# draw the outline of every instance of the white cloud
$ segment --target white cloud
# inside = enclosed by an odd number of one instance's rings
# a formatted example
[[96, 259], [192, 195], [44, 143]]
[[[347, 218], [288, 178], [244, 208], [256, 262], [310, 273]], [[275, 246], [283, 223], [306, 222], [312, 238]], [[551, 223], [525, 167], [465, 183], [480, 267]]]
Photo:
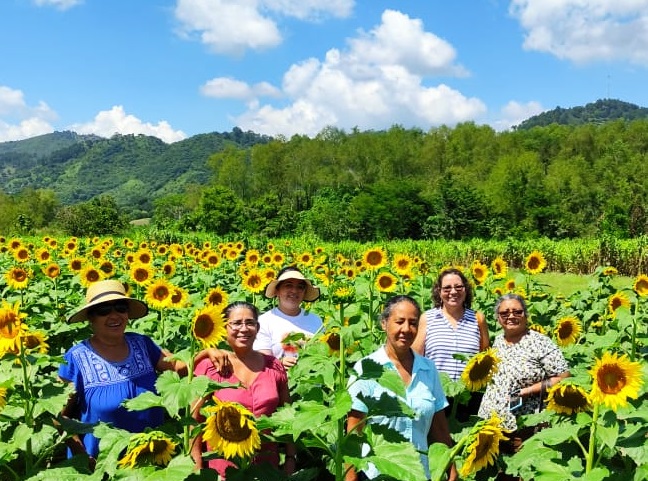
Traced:
[[518, 125], [528, 118], [540, 114], [546, 110], [538, 101], [530, 101], [523, 104], [516, 101], [509, 101], [501, 110], [499, 119], [491, 124], [494, 129], [500, 131], [507, 130], [514, 126]]
[[0, 142], [8, 141], [19, 140], [51, 132], [54, 130], [49, 122], [56, 118], [56, 114], [43, 102], [39, 102], [38, 106], [29, 106], [25, 101], [23, 92], [9, 87], [0, 85]]
[[99, 112], [92, 121], [88, 123], [71, 125], [66, 129], [82, 134], [93, 134], [108, 138], [112, 136], [116, 133], [123, 134], [140, 134], [154, 136], [162, 140], [167, 143], [171, 143], [185, 139], [188, 136], [183, 132], [179, 130], [173, 130], [167, 121], [161, 121], [156, 124], [146, 123], [132, 115], [127, 115], [124, 110], [123, 106], [114, 106], [111, 110], [103, 111]]
[[205, 83], [200, 89], [202, 94], [208, 97], [238, 99], [240, 100], [253, 101], [257, 99], [257, 97], [264, 96], [278, 97], [282, 94], [278, 89], [267, 82], [261, 82], [252, 86], [245, 82], [227, 77], [217, 77]]
[[624, 60], [639, 65], [648, 66], [648, 0], [512, 0], [509, 9], [510, 13], [516, 18], [527, 31], [523, 48], [549, 53], [559, 58], [579, 63], [598, 61], [615, 61]]
[[263, 50], [278, 46], [282, 41], [282, 36], [276, 22], [272, 17], [283, 16], [295, 17], [301, 20], [315, 20], [329, 16], [346, 17], [350, 15], [354, 4], [354, 0], [176, 0], [175, 15], [180, 24], [178, 33], [187, 38], [197, 37], [214, 53], [240, 56], [247, 50]]
[[330, 49], [322, 61], [312, 58], [291, 66], [283, 76], [282, 89], [290, 103], [284, 106], [251, 104], [246, 111], [235, 120], [242, 129], [271, 135], [316, 134], [329, 124], [343, 128], [382, 129], [395, 124], [428, 128], [434, 125], [451, 124], [471, 120], [485, 113], [486, 107], [479, 99], [466, 97], [458, 91], [444, 84], [429, 87], [425, 82], [426, 77], [441, 74], [466, 75], [465, 69], [455, 63], [456, 55], [451, 45], [425, 30], [421, 21], [392, 10], [383, 12], [381, 25], [348, 41], [348, 48], [344, 50]]
[[53, 6], [61, 10], [65, 10], [75, 6], [83, 3], [83, 0], [34, 0], [34, 3], [38, 6]]

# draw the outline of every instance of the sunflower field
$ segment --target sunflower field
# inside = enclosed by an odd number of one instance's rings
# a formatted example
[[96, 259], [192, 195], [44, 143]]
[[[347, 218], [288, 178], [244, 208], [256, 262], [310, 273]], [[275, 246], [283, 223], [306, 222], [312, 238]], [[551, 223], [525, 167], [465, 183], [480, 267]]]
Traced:
[[[526, 480], [549, 481], [570, 479], [638, 481], [648, 479], [648, 399], [646, 395], [648, 319], [648, 275], [639, 271], [621, 289], [613, 281], [619, 272], [613, 265], [599, 265], [586, 275], [589, 286], [565, 297], [539, 282], [536, 275], [549, 267], [541, 245], [513, 260], [504, 252], [489, 258], [477, 256], [457, 262], [457, 257], [429, 257], [424, 250], [401, 249], [402, 244], [383, 244], [359, 249], [324, 247], [283, 241], [275, 243], [246, 240], [235, 242], [166, 242], [120, 238], [47, 238], [0, 238], [0, 480], [218, 480], [216, 471], [196, 471], [190, 455], [192, 439], [200, 429], [215, 455], [232, 460], [239, 468], [228, 473], [228, 480], [343, 480], [349, 464], [361, 469], [368, 461], [392, 479], [418, 481], [424, 477], [417, 451], [386, 432], [366, 428], [362, 434], [346, 434], [345, 421], [352, 402], [346, 388], [354, 363], [374, 350], [385, 340], [377, 319], [386, 299], [396, 294], [409, 294], [428, 310], [431, 302], [430, 289], [440, 269], [453, 265], [462, 269], [474, 284], [473, 308], [486, 313], [492, 338], [499, 333], [492, 308], [502, 293], [516, 292], [528, 301], [531, 327], [548, 335], [560, 346], [570, 366], [571, 377], [551, 388], [543, 411], [521, 418], [523, 426], [544, 426], [513, 456], [500, 455], [497, 444], [508, 435], [496, 417], [459, 422], [450, 414], [453, 448], [434, 443], [428, 451], [433, 480], [443, 480], [449, 464], [455, 463], [463, 479], [493, 480], [500, 469]], [[243, 300], [253, 303], [263, 312], [272, 306], [262, 293], [279, 269], [287, 264], [296, 265], [323, 291], [319, 300], [306, 306], [324, 319], [323, 328], [310, 339], [295, 339], [291, 349], [298, 351], [299, 361], [288, 373], [293, 402], [269, 417], [257, 419], [236, 403], [213, 403], [205, 407], [206, 421], [197, 426], [191, 414], [192, 403], [220, 386], [204, 377], [165, 372], [158, 377], [157, 391], [126, 402], [127, 408], [138, 410], [161, 405], [167, 412], [165, 424], [155, 430], [133, 434], [101, 423], [92, 427], [59, 416], [70, 395], [70, 388], [56, 378], [63, 352], [91, 334], [86, 323], [67, 324], [66, 317], [84, 303], [85, 288], [94, 282], [112, 277], [126, 284], [129, 295], [146, 301], [152, 310], [146, 317], [130, 321], [130, 329], [147, 335], [192, 367], [195, 354], [206, 346], [225, 348], [222, 310], [229, 302]], [[299, 470], [291, 476], [261, 470], [249, 461], [263, 438], [296, 444]], [[490, 350], [471, 358], [460, 382], [443, 381], [446, 394], [462, 400], [473, 390], [483, 390], [497, 367], [497, 353]], [[87, 457], [66, 458], [66, 438], [92, 429], [101, 442], [96, 465], [91, 466]], [[398, 393], [405, 389], [391, 371], [363, 370]], [[369, 409], [410, 415], [408, 408], [381, 400]], [[361, 456], [362, 444], [370, 445], [369, 455]]]

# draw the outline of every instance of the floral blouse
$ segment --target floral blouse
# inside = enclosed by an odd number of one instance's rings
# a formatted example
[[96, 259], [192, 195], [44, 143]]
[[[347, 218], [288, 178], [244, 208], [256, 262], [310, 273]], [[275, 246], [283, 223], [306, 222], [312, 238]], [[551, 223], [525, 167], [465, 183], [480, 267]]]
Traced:
[[524, 399], [521, 407], [513, 412], [509, 411], [509, 400], [523, 389], [549, 377], [556, 376], [568, 371], [569, 367], [562, 353], [556, 344], [548, 337], [530, 329], [516, 344], [507, 344], [502, 333], [495, 338], [493, 346], [500, 361], [497, 372], [486, 389], [478, 412], [478, 416], [485, 419], [490, 418], [493, 411], [501, 417], [505, 428], [511, 430], [517, 430], [516, 415], [535, 413], [542, 407], [543, 399], [539, 396], [530, 396]]

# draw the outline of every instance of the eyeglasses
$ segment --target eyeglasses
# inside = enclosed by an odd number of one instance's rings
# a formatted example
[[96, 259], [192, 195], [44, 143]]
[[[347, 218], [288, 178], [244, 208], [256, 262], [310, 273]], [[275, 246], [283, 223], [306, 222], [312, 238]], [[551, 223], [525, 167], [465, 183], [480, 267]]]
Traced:
[[89, 313], [92, 315], [105, 316], [109, 315], [114, 309], [117, 313], [127, 313], [129, 309], [129, 304], [125, 301], [118, 301], [110, 303], [104, 303], [99, 305], [92, 308]]
[[522, 317], [524, 314], [524, 310], [520, 309], [511, 309], [513, 310], [499, 311], [498, 313], [499, 317], [503, 318], [507, 318], [511, 316], [516, 317]]
[[464, 291], [465, 287], [464, 285], [455, 285], [453, 286], [445, 286], [441, 287], [441, 291], [448, 293], [452, 291], [452, 289], [453, 289], [458, 292]]
[[236, 331], [241, 330], [244, 326], [247, 328], [252, 329], [256, 329], [258, 325], [258, 322], [253, 320], [249, 320], [251, 321], [244, 321], [228, 322], [227, 324], [231, 329]]

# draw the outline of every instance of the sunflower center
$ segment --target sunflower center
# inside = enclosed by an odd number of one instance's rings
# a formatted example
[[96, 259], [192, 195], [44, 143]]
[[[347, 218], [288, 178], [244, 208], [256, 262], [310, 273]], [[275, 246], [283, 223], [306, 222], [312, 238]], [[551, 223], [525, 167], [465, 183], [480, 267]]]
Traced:
[[209, 315], [200, 315], [196, 320], [194, 328], [194, 332], [197, 337], [203, 339], [209, 338], [210, 334], [214, 331], [214, 325], [213, 321]]
[[563, 339], [567, 339], [572, 335], [573, 331], [573, 327], [571, 323], [567, 322], [560, 324], [560, 326], [558, 332], [559, 338]]
[[476, 447], [476, 451], [475, 460], [480, 459], [488, 455], [489, 452], [491, 452], [494, 439], [493, 433], [485, 432], [481, 432], [477, 435], [479, 440]]
[[366, 259], [368, 264], [374, 266], [380, 265], [382, 261], [382, 254], [376, 251], [368, 253], [368, 254]]
[[598, 373], [598, 384], [602, 392], [606, 394], [617, 394], [626, 386], [626, 377], [624, 371], [615, 366], [607, 365], [601, 368]]
[[0, 334], [7, 339], [11, 339], [15, 338], [18, 334], [19, 330], [17, 329], [18, 325], [14, 316], [10, 313], [9, 315], [0, 318]]
[[169, 295], [169, 291], [166, 286], [159, 286], [154, 290], [154, 295], [155, 299], [162, 300], [166, 299]]
[[262, 280], [259, 276], [253, 275], [248, 278], [248, 285], [253, 288], [257, 288], [261, 286], [262, 282]]
[[236, 443], [247, 440], [250, 436], [252, 431], [249, 427], [247, 422], [241, 422], [241, 414], [235, 407], [225, 406], [220, 409], [216, 414], [215, 429], [222, 438], [229, 442]]
[[557, 404], [576, 410], [587, 406], [587, 399], [579, 391], [575, 389], [567, 388], [562, 393], [558, 392], [554, 395], [554, 399]]
[[471, 381], [479, 381], [485, 379], [489, 374], [493, 366], [493, 359], [487, 356], [482, 359], [475, 362], [472, 368], [469, 372], [469, 377]]

